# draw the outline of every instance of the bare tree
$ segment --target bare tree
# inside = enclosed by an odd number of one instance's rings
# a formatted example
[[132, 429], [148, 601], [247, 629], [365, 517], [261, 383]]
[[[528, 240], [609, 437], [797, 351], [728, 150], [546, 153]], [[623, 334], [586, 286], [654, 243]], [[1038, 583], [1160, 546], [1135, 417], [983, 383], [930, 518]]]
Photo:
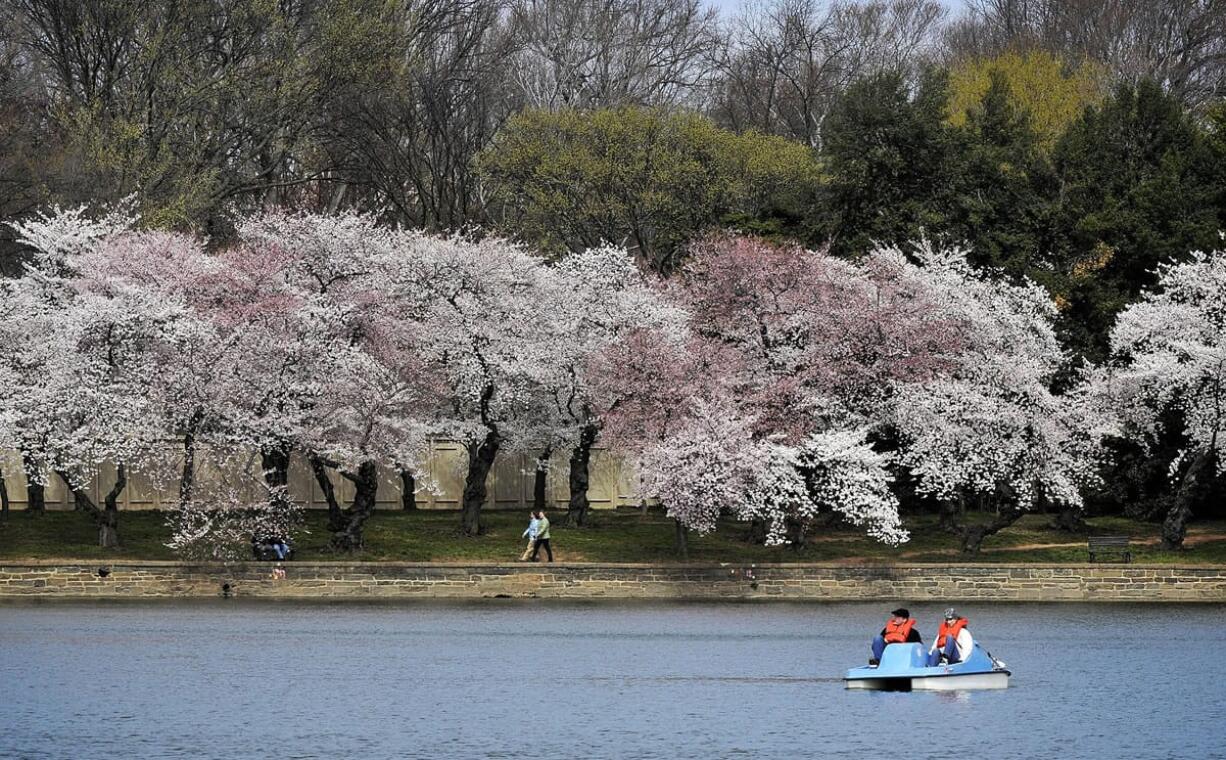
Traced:
[[[260, 0], [171, 0], [151, 4], [136, 0], [0, 0], [12, 18], [23, 52], [43, 76], [41, 87], [64, 134], [71, 138], [64, 152], [77, 163], [81, 199], [107, 200], [137, 192], [146, 220], [169, 226], [198, 226], [211, 234], [224, 233], [227, 209], [283, 203], [294, 188], [327, 178], [326, 153], [317, 149], [322, 115], [338, 93], [351, 92], [378, 71], [387, 46], [387, 2], [362, 0], [341, 4], [313, 0], [267, 3]], [[62, 188], [61, 199], [76, 200], [72, 188]]]
[[[57, 153], [60, 136], [50, 122], [50, 105], [42, 77], [30, 55], [20, 44], [17, 35], [17, 20], [12, 8], [0, 4], [0, 220], [26, 216], [48, 198], [58, 178], [53, 155]], [[0, 224], [0, 276], [16, 276], [22, 271], [15, 231], [8, 225]]]
[[736, 130], [752, 128], [806, 142], [820, 148], [823, 122], [833, 102], [854, 79], [885, 69], [905, 71], [933, 54], [945, 11], [935, 0], [882, 0], [826, 3], [821, 0], [767, 0], [744, 8], [733, 23], [719, 59], [720, 83], [711, 106], [717, 119]]
[[1101, 64], [1115, 77], [1133, 82], [1146, 78], [1153, 79], [1191, 105], [1200, 105], [1226, 92], [1226, 0], [1017, 0], [973, 0], [966, 16], [950, 28], [948, 43], [953, 55], [992, 55], [1006, 49], [1040, 47], [1075, 62], [1088, 58]]
[[519, 46], [512, 67], [515, 81], [528, 106], [546, 109], [642, 105], [663, 106], [691, 101], [709, 77], [712, 54], [719, 44], [717, 14], [700, 0], [512, 0], [511, 16]]
[[[395, 63], [380, 86], [339, 101], [329, 120], [333, 129], [329, 142], [346, 202], [387, 207], [396, 222], [433, 229], [454, 229], [484, 218], [483, 204], [473, 169], [473, 156], [488, 144], [500, 125], [519, 105], [510, 83], [507, 62], [516, 48], [502, 0], [418, 0], [400, 20], [400, 44]], [[343, 199], [335, 192], [330, 205], [334, 208]]]

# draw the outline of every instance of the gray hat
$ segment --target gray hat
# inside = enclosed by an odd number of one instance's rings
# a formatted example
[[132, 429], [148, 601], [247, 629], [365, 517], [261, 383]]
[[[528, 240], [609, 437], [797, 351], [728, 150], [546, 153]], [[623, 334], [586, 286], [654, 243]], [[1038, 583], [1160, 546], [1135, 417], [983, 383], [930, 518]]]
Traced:
[[958, 616], [954, 608], [950, 607], [952, 608], [947, 608], [944, 612], [944, 619], [949, 620], [957, 619]]

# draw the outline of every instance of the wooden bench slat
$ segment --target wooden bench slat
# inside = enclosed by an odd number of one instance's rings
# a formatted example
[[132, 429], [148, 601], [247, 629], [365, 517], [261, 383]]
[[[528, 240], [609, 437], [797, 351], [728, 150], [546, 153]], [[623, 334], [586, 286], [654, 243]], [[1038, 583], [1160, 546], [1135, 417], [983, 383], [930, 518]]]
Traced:
[[1106, 554], [1111, 553], [1120, 554], [1125, 563], [1131, 563], [1130, 540], [1129, 536], [1089, 536], [1088, 541], [1088, 547], [1091, 563], [1099, 553]]

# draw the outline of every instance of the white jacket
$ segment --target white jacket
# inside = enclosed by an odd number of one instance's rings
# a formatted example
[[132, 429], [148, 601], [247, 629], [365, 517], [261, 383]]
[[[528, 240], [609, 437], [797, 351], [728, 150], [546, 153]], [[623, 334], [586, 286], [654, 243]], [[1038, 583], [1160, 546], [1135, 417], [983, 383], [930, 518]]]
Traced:
[[[956, 644], [959, 656], [959, 661], [965, 662], [970, 656], [973, 650], [974, 642], [972, 636], [969, 631], [968, 627], [964, 627], [959, 632], [956, 639]], [[938, 648], [937, 641], [939, 641], [939, 637], [934, 637], [930, 652], [935, 652]]]

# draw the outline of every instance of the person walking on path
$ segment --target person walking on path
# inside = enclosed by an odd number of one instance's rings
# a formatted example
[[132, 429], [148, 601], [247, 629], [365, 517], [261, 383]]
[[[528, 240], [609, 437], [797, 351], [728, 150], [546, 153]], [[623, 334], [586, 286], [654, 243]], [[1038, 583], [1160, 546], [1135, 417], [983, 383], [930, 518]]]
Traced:
[[546, 550], [548, 562], [552, 563], [554, 561], [550, 543], [550, 523], [543, 510], [537, 513], [539, 517], [539, 523], [537, 533], [530, 560], [534, 562], [539, 561], [538, 554], [542, 547]]
[[527, 561], [532, 553], [539, 530], [540, 520], [540, 516], [537, 511], [533, 511], [529, 514], [531, 518], [527, 528], [522, 535], [527, 538], [527, 544], [519, 559], [522, 561]]

